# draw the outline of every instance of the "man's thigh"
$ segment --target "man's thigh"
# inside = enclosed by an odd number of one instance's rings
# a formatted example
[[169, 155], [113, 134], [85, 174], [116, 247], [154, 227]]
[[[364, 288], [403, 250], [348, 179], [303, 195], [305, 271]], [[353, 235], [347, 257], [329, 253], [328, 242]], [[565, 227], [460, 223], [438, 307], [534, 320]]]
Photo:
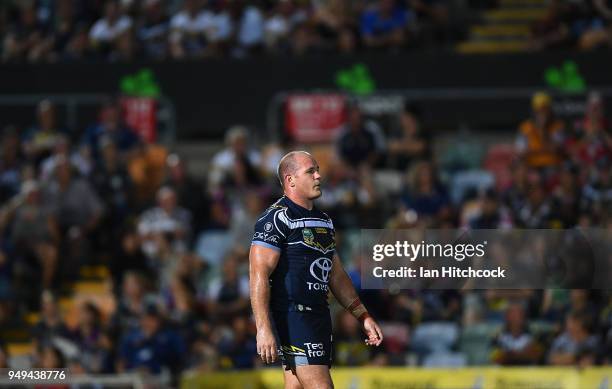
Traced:
[[[333, 388], [333, 385], [330, 373], [329, 367], [325, 365], [302, 365], [300, 366], [296, 366], [295, 371], [298, 379], [304, 389], [329, 389]], [[288, 373], [293, 374], [290, 370]]]

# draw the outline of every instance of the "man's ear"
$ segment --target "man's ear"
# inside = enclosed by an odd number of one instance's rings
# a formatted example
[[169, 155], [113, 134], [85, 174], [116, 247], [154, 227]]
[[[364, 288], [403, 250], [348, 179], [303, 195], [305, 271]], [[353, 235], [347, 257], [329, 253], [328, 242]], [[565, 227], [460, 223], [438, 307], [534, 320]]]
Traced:
[[294, 187], [295, 185], [293, 178], [291, 175], [287, 175], [288, 179], [288, 182], [290, 187]]

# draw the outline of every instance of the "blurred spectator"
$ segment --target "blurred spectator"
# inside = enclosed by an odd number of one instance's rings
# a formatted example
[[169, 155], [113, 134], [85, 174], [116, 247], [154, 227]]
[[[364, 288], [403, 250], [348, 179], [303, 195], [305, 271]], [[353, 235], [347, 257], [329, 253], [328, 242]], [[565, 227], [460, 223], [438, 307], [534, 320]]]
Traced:
[[505, 325], [503, 330], [495, 339], [493, 343], [494, 350], [492, 357], [493, 362], [503, 365], [532, 365], [538, 363], [542, 353], [541, 348], [529, 331], [527, 325], [524, 308], [519, 303], [513, 303], [507, 308], [505, 318]]
[[207, 36], [214, 27], [213, 14], [208, 10], [201, 10], [197, 0], [184, 0], [182, 10], [173, 16], [170, 21], [170, 53], [173, 58], [195, 57], [204, 55], [208, 42]]
[[159, 60], [165, 59], [168, 55], [168, 37], [170, 26], [169, 18], [166, 14], [164, 0], [145, 0], [142, 4], [143, 15], [142, 20], [138, 26], [137, 35], [142, 44], [144, 55], [148, 58]]
[[384, 48], [389, 49], [393, 48], [397, 49], [405, 44], [406, 39], [407, 27], [413, 23], [414, 16], [412, 12], [399, 5], [395, 0], [378, 0], [372, 8], [365, 11], [361, 17], [360, 28], [364, 43], [368, 48]]
[[180, 252], [186, 251], [187, 245], [190, 240], [191, 230], [190, 228], [192, 215], [189, 211], [183, 208], [177, 202], [177, 196], [174, 190], [168, 187], [161, 187], [157, 194], [157, 206], [146, 210], [140, 217], [138, 225], [138, 231], [142, 238], [142, 244], [143, 250], [147, 256], [154, 258], [160, 254], [164, 247], [169, 246]]
[[133, 25], [132, 19], [127, 15], [123, 14], [118, 0], [106, 0], [104, 7], [104, 17], [94, 23], [89, 33], [89, 36], [93, 49], [104, 56], [106, 56], [111, 52], [116, 49], [121, 36], [129, 33]]
[[[605, 215], [609, 215], [612, 208], [612, 158], [602, 158], [597, 162], [596, 167], [591, 173], [587, 183], [583, 188], [583, 194], [585, 199], [588, 203], [591, 210], [591, 214], [597, 216], [605, 217]], [[603, 217], [600, 221], [601, 223], [605, 220]]]
[[38, 352], [44, 353], [44, 348], [52, 345], [57, 338], [61, 338], [70, 339], [70, 332], [64, 322], [60, 312], [58, 304], [55, 297], [50, 291], [44, 291], [41, 296], [41, 316], [40, 320], [32, 329], [32, 338], [34, 349]]
[[140, 236], [134, 227], [127, 225], [122, 228], [118, 235], [117, 239], [113, 243], [113, 253], [109, 262], [109, 266], [116, 292], [119, 296], [121, 285], [122, 277], [132, 271], [143, 273], [147, 273], [149, 269], [147, 258], [142, 250]]
[[559, 184], [552, 193], [554, 214], [555, 223], [560, 227], [567, 228], [573, 228], [578, 222], [583, 206], [581, 188], [578, 175], [578, 169], [573, 166], [564, 165], [559, 175]]
[[4, 61], [37, 61], [44, 60], [52, 47], [52, 40], [49, 34], [49, 26], [45, 21], [40, 19], [37, 10], [37, 5], [35, 1], [23, 1], [17, 3], [17, 18], [8, 25], [7, 33], [3, 36], [2, 45], [3, 52], [2, 55]]
[[313, 19], [317, 31], [324, 47], [331, 50], [338, 49], [342, 52], [351, 52], [356, 49], [357, 35], [358, 30], [357, 23], [352, 7], [351, 1], [345, 0], [329, 0], [320, 2], [316, 7], [314, 11]]
[[532, 184], [527, 191], [527, 196], [526, 201], [523, 206], [519, 209], [516, 218], [517, 225], [523, 228], [532, 229], [551, 228], [550, 222], [553, 215], [553, 211], [551, 199], [547, 196], [546, 192], [542, 184]]
[[336, 147], [338, 155], [342, 161], [353, 169], [357, 169], [363, 165], [371, 168], [375, 166], [380, 156], [380, 153], [384, 147], [384, 140], [382, 137], [380, 128], [372, 121], [364, 120], [361, 110], [356, 104], [351, 104], [348, 108], [348, 121], [340, 132], [336, 141]]
[[236, 46], [232, 51], [232, 55], [238, 57], [243, 57], [250, 54], [256, 54], [262, 51], [264, 40], [264, 13], [255, 5], [250, 4], [243, 0], [233, 0], [229, 6], [229, 13], [231, 17], [232, 29], [234, 33], [234, 38]]
[[172, 278], [169, 290], [167, 292], [167, 309], [169, 313], [169, 319], [178, 331], [183, 339], [189, 344], [196, 338], [196, 327], [197, 323], [202, 317], [200, 307], [196, 298], [196, 291], [195, 287], [189, 278], [177, 275]]
[[57, 139], [52, 154], [41, 162], [39, 171], [41, 171], [39, 175], [41, 182], [46, 183], [53, 177], [57, 164], [64, 160], [68, 160], [74, 170], [84, 177], [89, 176], [93, 168], [94, 163], [92, 160], [89, 148], [85, 146], [81, 146], [78, 151], [71, 152], [71, 147], [69, 139], [65, 135], [60, 135]]
[[58, 268], [58, 259], [59, 232], [57, 222], [54, 216], [45, 208], [38, 183], [33, 181], [27, 181], [22, 184], [22, 202], [16, 209], [12, 224], [11, 236], [16, 255], [20, 257], [33, 274], [41, 274], [40, 284], [35, 282], [34, 285], [39, 285], [46, 290], [57, 286], [54, 282]]
[[270, 15], [265, 22], [264, 27], [264, 36], [266, 47], [271, 51], [275, 51], [287, 45], [290, 34], [294, 28], [306, 20], [307, 15], [296, 7], [293, 0], [281, 0], [274, 7]]
[[165, 177], [163, 185], [172, 188], [177, 194], [178, 203], [179, 203], [192, 213], [191, 226], [194, 237], [207, 225], [210, 217], [210, 200], [206, 191], [205, 184], [191, 175], [188, 170], [187, 161], [176, 154], [170, 154], [166, 160], [166, 168]]
[[98, 308], [91, 302], [86, 302], [79, 307], [79, 314], [78, 325], [73, 336], [79, 349], [79, 363], [88, 373], [103, 373], [109, 355], [108, 349], [104, 345], [104, 336], [102, 330], [102, 315]]
[[[40, 362], [37, 367], [41, 369], [56, 369], [65, 368], [66, 362], [64, 356], [59, 348], [55, 346], [51, 345], [44, 345], [40, 353]], [[59, 388], [63, 388], [66, 386], [60, 385]]]
[[85, 260], [99, 232], [98, 227], [104, 213], [104, 207], [102, 202], [91, 185], [88, 181], [75, 175], [69, 162], [64, 159], [57, 163], [54, 177], [46, 185], [43, 191], [45, 202], [52, 215], [56, 218], [62, 237], [66, 240], [67, 248], [64, 252], [71, 262], [67, 264], [66, 270], [77, 271], [73, 268], [80, 261]]
[[211, 316], [221, 320], [231, 319], [238, 315], [246, 313], [249, 308], [249, 281], [246, 274], [240, 274], [238, 267], [238, 260], [235, 254], [230, 254], [223, 263], [221, 275], [213, 279], [210, 283], [208, 290], [209, 309]]
[[573, 365], [586, 366], [594, 364], [599, 344], [599, 339], [588, 330], [590, 325], [584, 315], [576, 312], [572, 312], [568, 314], [565, 323], [565, 331], [553, 341], [548, 358], [548, 363], [554, 365]]
[[215, 154], [212, 160], [211, 172], [209, 174], [210, 189], [213, 191], [220, 188], [224, 183], [235, 186], [241, 186], [245, 184], [259, 182], [257, 167], [260, 166], [261, 157], [258, 151], [251, 149], [247, 146], [247, 133], [246, 128], [239, 126], [233, 126], [227, 132], [225, 136], [226, 147], [222, 150]]
[[128, 173], [125, 164], [118, 154], [117, 146], [108, 138], [102, 138], [100, 145], [101, 160], [92, 174], [91, 181], [98, 194], [102, 197], [106, 211], [102, 221], [103, 227], [104, 242], [103, 247], [109, 247], [116, 238], [115, 226], [121, 226], [135, 207], [135, 203], [132, 196], [133, 188], [131, 178]]
[[130, 153], [127, 164], [127, 168], [131, 179], [134, 185], [134, 190], [132, 194], [135, 199], [137, 206], [148, 204], [153, 201], [158, 190], [163, 183], [168, 151], [163, 145], [140, 142], [136, 146]]
[[117, 307], [111, 320], [111, 328], [115, 338], [120, 335], [137, 328], [139, 324], [139, 319], [144, 311], [146, 305], [154, 302], [148, 292], [147, 278], [141, 273], [134, 271], [126, 271], [123, 276], [121, 292]]
[[114, 143], [120, 153], [120, 158], [125, 158], [127, 153], [135, 149], [140, 141], [138, 135], [130, 128], [125, 123], [122, 116], [122, 110], [119, 101], [109, 101], [102, 105], [100, 112], [100, 118], [98, 122], [88, 128], [85, 132], [83, 142], [89, 146], [95, 160], [99, 161], [101, 157], [100, 153], [102, 149], [100, 146], [104, 137]]
[[21, 170], [23, 161], [23, 157], [20, 152], [21, 151], [19, 136], [16, 128], [12, 126], [8, 126], [2, 129], [2, 133], [0, 149], [0, 203], [4, 203], [10, 198], [19, 192], [21, 184]]
[[167, 326], [161, 313], [154, 305], [147, 307], [140, 317], [140, 323], [138, 327], [128, 332], [121, 341], [120, 348], [119, 372], [138, 370], [147, 372], [151, 374], [160, 374], [163, 368], [168, 368], [174, 373], [181, 368], [184, 360], [186, 348], [183, 339], [172, 329]]
[[52, 22], [53, 32], [53, 51], [50, 58], [54, 61], [61, 61], [73, 59], [82, 59], [84, 53], [88, 46], [87, 28], [87, 24], [84, 20], [79, 20], [79, 16], [74, 3], [72, 0], [59, 0], [55, 2], [54, 15]]
[[432, 154], [431, 133], [422, 127], [422, 113], [419, 107], [407, 102], [400, 114], [400, 133], [398, 137], [395, 137], [388, 142], [388, 159], [387, 166], [402, 171], [410, 167], [411, 163], [420, 159], [430, 159]]
[[251, 244], [250, 242], [253, 234], [253, 226], [257, 220], [259, 215], [263, 212], [262, 195], [265, 193], [249, 192], [244, 194], [240, 200], [232, 210], [230, 225], [231, 242], [234, 242], [234, 250], [242, 250], [245, 254], [249, 251]]
[[552, 110], [552, 102], [551, 98], [547, 93], [539, 92], [533, 95], [532, 102], [533, 117], [521, 123], [516, 144], [519, 153], [529, 167], [538, 168], [549, 168], [558, 165], [562, 159], [563, 124], [560, 120], [556, 119]]
[[604, 106], [601, 95], [596, 92], [591, 92], [588, 97], [585, 117], [575, 123], [575, 131], [574, 136], [569, 139], [566, 146], [574, 163], [582, 166], [591, 168], [594, 167], [596, 162], [603, 158], [612, 158], [612, 129], [608, 120], [605, 115]]
[[221, 367], [236, 369], [250, 369], [254, 367], [258, 358], [257, 353], [257, 346], [253, 327], [245, 316], [237, 316], [231, 322], [231, 334], [226, 332], [226, 335], [220, 339], [217, 346], [221, 357]]
[[50, 155], [62, 136], [68, 135], [66, 131], [56, 124], [56, 119], [55, 106], [48, 100], [43, 100], [38, 104], [37, 113], [38, 123], [31, 128], [24, 136], [24, 149], [27, 156], [37, 164]]
[[503, 206], [500, 203], [498, 195], [493, 189], [488, 189], [482, 197], [481, 202], [479, 215], [469, 222], [470, 227], [474, 229], [494, 229], [511, 228], [513, 225], [510, 212]]
[[439, 181], [436, 175], [434, 168], [430, 162], [420, 162], [414, 165], [409, 175], [409, 187], [404, 190], [402, 196], [402, 204], [405, 210], [410, 210], [415, 211], [419, 219], [424, 218], [435, 218], [441, 216], [441, 213], [446, 211], [449, 204], [449, 199], [446, 190]]
[[612, 9], [606, 0], [593, 0], [590, 5], [592, 13], [590, 19], [583, 27], [582, 34], [580, 37], [579, 48], [585, 50], [596, 49], [604, 47], [612, 47], [612, 29], [610, 28], [612, 20]]

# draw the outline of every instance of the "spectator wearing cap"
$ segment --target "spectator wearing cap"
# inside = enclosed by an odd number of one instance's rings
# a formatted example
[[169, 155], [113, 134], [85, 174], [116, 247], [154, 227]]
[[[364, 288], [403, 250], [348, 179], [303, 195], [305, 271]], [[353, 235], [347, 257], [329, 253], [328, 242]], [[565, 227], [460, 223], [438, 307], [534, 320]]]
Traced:
[[181, 336], [165, 324], [163, 315], [155, 305], [148, 305], [141, 316], [139, 326], [126, 334], [122, 339], [119, 348], [120, 361], [118, 368], [119, 372], [139, 370], [143, 370], [156, 375], [161, 373], [163, 368], [168, 368], [172, 372], [177, 372], [182, 366], [185, 356], [186, 346]]
[[541, 169], [551, 168], [557, 166], [561, 162], [563, 141], [564, 136], [563, 132], [564, 128], [563, 122], [555, 118], [552, 108], [552, 100], [550, 96], [542, 91], [534, 94], [531, 101], [533, 117], [521, 123], [518, 136], [516, 143], [517, 150], [529, 167]]
[[413, 23], [414, 16], [410, 11], [400, 5], [394, 0], [378, 0], [372, 8], [364, 12], [361, 17], [360, 28], [363, 40], [366, 47], [371, 48], [396, 49], [404, 45], [406, 38], [406, 30], [409, 25]]

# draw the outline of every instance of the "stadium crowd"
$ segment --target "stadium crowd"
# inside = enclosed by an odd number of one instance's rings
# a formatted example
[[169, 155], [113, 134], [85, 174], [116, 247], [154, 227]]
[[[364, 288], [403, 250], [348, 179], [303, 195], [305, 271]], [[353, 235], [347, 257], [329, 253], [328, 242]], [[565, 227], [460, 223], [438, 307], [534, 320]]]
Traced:
[[242, 57], [264, 53], [295, 56], [333, 51], [351, 53], [359, 49], [395, 50], [418, 45], [445, 45], [451, 42], [452, 25], [447, 1], [399, 0], [356, 1], [340, 0], [325, 1], [293, 0], [274, 1], [214, 0], [138, 0], [74, 1], [70, 0], [40, 1], [4, 1], [0, 6], [0, 28], [2, 60], [8, 62], [25, 61], [38, 62], [87, 61], [92, 60], [127, 61], [137, 58], [157, 60], [223, 56]]
[[[42, 367], [70, 366], [73, 372], [103, 373], [129, 371], [178, 372], [190, 368], [206, 371], [257, 367], [254, 323], [251, 319], [248, 284], [248, 252], [254, 224], [264, 207], [281, 194], [275, 170], [282, 154], [296, 145], [256, 144], [245, 127], [235, 126], [227, 131], [225, 145], [209, 162], [205, 180], [191, 175], [186, 159], [158, 144], [146, 144], [123, 122], [121, 108], [114, 100], [101, 106], [99, 120], [84, 130], [66, 128], [58, 120], [53, 102], [46, 100], [38, 104], [35, 121], [30, 128], [5, 127], [1, 133], [0, 160], [0, 325], [11, 323], [29, 311], [40, 312], [40, 321], [31, 329], [34, 348], [31, 364]], [[432, 227], [567, 229], [591, 226], [612, 229], [612, 131], [599, 94], [590, 93], [584, 118], [573, 121], [555, 117], [551, 96], [539, 92], [532, 99], [533, 114], [518, 126], [515, 146], [492, 145], [483, 160], [460, 162], [440, 156], [434, 133], [427, 127], [418, 104], [408, 103], [391, 128], [383, 128], [375, 120], [365, 117], [357, 104], [349, 105], [346, 125], [326, 152], [315, 151], [324, 173], [324, 194], [317, 204], [334, 219], [340, 251], [363, 301], [383, 325], [386, 339], [378, 349], [365, 347], [357, 322], [333, 303], [336, 366], [385, 365], [461, 365], [478, 363], [545, 365], [580, 365], [610, 364], [612, 353], [612, 295], [609, 290], [409, 290], [397, 292], [360, 289], [359, 256], [354, 244], [359, 228], [407, 228]], [[71, 326], [57, 304], [66, 284], [79, 278], [79, 268], [92, 263], [110, 268], [115, 306], [110, 312], [92, 302], [84, 302]], [[400, 177], [401, 185], [392, 186], [374, 180], [383, 171]], [[0, 341], [0, 367], [7, 364], [7, 348]]]

